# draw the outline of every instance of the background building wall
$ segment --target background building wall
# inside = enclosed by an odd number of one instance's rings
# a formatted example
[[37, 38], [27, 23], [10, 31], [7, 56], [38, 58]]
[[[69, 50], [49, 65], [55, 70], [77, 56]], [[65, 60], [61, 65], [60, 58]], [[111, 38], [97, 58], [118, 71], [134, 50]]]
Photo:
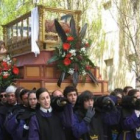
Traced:
[[[120, 24], [119, 24], [120, 16], [115, 2], [114, 4], [113, 0], [109, 0], [107, 1], [103, 1], [102, 4], [103, 8], [102, 9], [102, 22], [103, 26], [102, 29], [104, 30], [105, 38], [105, 44], [106, 48], [103, 54], [100, 58], [96, 58], [96, 59], [100, 59], [99, 62], [101, 63], [97, 63], [101, 70], [102, 79], [108, 80], [109, 82], [109, 90], [111, 91], [115, 88], [122, 88], [126, 86], [130, 85], [134, 87], [136, 86], [136, 78], [135, 74], [133, 70], [129, 68], [129, 63], [126, 58], [125, 52], [123, 47], [123, 32], [120, 27], [122, 25]], [[119, 1], [116, 2], [118, 2], [117, 4], [119, 5]]]

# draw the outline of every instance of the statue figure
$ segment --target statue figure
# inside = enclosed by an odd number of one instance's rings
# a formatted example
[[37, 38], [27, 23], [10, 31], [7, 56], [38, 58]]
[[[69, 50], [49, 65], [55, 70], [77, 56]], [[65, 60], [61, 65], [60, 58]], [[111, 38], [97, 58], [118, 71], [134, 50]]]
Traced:
[[7, 49], [5, 47], [5, 42], [4, 41], [0, 41], [0, 61], [2, 61], [7, 55]]

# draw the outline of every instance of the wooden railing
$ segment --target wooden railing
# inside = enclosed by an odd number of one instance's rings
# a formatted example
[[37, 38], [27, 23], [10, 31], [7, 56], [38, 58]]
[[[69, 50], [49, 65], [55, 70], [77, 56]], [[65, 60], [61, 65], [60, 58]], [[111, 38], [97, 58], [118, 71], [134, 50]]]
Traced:
[[[50, 29], [50, 27], [54, 26], [53, 21], [53, 20], [57, 18], [59, 21], [63, 15], [73, 15], [74, 18], [76, 22], [76, 26], [78, 30], [79, 24], [81, 13], [82, 12], [78, 10], [72, 11], [74, 10], [67, 10], [55, 8], [51, 8], [40, 5], [38, 6], [39, 12], [39, 36], [37, 42], [38, 45], [40, 50], [52, 50], [59, 42], [60, 41], [58, 36], [56, 32], [55, 31]], [[13, 55], [17, 55], [31, 51], [31, 12], [29, 12], [8, 23], [5, 25], [3, 25], [4, 40], [10, 54], [11, 53]], [[69, 25], [69, 21], [61, 21], [62, 23], [67, 25], [68, 27]]]

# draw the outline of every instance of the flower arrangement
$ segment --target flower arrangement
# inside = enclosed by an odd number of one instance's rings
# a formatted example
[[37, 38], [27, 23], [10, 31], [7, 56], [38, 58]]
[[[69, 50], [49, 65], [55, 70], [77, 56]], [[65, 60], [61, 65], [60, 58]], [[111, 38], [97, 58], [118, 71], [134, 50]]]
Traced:
[[87, 24], [85, 24], [81, 30], [81, 32], [77, 33], [75, 26], [75, 22], [73, 17], [72, 16], [70, 23], [70, 31], [69, 33], [65, 33], [63, 29], [57, 20], [55, 20], [55, 24], [56, 30], [62, 41], [58, 47], [56, 47], [54, 54], [54, 55], [50, 60], [49, 58], [48, 64], [49, 64], [56, 61], [58, 69], [62, 72], [59, 79], [57, 83], [59, 87], [60, 86], [61, 86], [62, 81], [68, 76], [70, 76], [72, 77], [73, 85], [76, 86], [79, 80], [79, 77], [81, 77], [85, 82], [87, 74], [90, 77], [94, 83], [98, 83], [96, 79], [90, 70], [95, 67], [91, 60], [89, 59], [88, 50], [91, 44], [91, 40], [88, 40], [84, 39], [87, 27]]
[[0, 63], [0, 86], [1, 88], [5, 88], [10, 85], [10, 84], [14, 82], [15, 79], [19, 77], [19, 70], [16, 65], [17, 60], [16, 59], [16, 58], [11, 59], [9, 55], [7, 57], [3, 59]]

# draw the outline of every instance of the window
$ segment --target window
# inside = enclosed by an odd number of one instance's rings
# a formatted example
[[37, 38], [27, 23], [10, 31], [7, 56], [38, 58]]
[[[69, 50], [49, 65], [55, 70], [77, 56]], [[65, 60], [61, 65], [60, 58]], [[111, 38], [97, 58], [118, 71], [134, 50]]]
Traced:
[[109, 85], [109, 87], [107, 88], [112, 89], [113, 79], [113, 59], [109, 59], [105, 60], [106, 67], [105, 72], [105, 77], [108, 81]]
[[112, 66], [113, 64], [113, 59], [109, 59], [105, 60], [105, 61], [107, 68], [108, 66]]

